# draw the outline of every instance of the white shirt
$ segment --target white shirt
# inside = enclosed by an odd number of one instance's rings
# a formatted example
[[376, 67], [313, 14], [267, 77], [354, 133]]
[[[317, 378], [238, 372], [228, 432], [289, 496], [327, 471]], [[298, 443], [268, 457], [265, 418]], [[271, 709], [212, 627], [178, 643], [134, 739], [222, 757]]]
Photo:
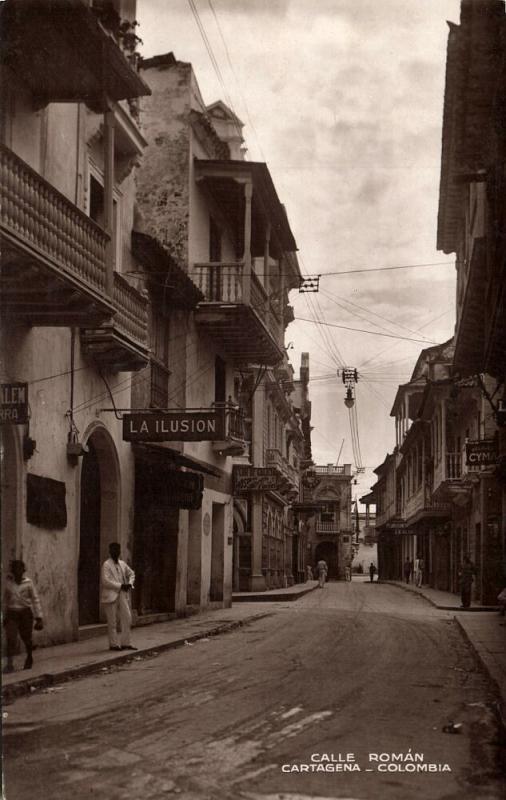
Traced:
[[135, 573], [126, 563], [120, 559], [116, 563], [111, 557], [103, 563], [101, 573], [101, 586], [100, 603], [111, 603], [116, 600], [121, 590], [121, 586], [126, 583], [133, 587], [135, 578]]

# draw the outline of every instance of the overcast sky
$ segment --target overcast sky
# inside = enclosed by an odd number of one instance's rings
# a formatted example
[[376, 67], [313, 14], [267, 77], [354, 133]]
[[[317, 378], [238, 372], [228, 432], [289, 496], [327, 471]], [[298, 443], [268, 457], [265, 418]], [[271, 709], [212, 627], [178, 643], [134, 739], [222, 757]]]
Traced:
[[[148, 56], [173, 51], [177, 59], [192, 63], [206, 104], [223, 98], [244, 122], [249, 160], [266, 160], [281, 200], [285, 205], [298, 246], [302, 272], [321, 275], [319, 294], [290, 294], [297, 317], [335, 324], [435, 342], [445, 341], [453, 335], [455, 275], [454, 260], [435, 250], [445, 63], [448, 21], [459, 22], [459, 0], [210, 0], [194, 0], [223, 79], [224, 89], [212, 65], [188, 0], [138, 0], [139, 34], [143, 40], [142, 54]], [[287, 328], [287, 341], [294, 343], [289, 354], [297, 372], [302, 350], [310, 353], [314, 461], [320, 464], [335, 463], [344, 438], [340, 463], [354, 463], [348, 414], [344, 404], [344, 387], [335, 375], [339, 363], [357, 368], [364, 374], [357, 387], [357, 406], [362, 463], [368, 468], [354, 489], [354, 497], [366, 492], [376, 479], [371, 471], [394, 446], [394, 423], [389, 413], [398, 383], [407, 381], [423, 343], [339, 329], [297, 320]], [[432, 267], [341, 276], [328, 273], [352, 269], [446, 262]]]

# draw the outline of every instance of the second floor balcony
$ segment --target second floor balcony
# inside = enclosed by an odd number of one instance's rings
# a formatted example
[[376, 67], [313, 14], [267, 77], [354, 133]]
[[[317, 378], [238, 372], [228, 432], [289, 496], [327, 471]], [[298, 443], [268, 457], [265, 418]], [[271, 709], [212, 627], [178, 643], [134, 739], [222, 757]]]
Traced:
[[288, 461], [282, 454], [281, 451], [275, 448], [267, 449], [265, 462], [267, 467], [272, 467], [276, 469], [281, 482], [281, 492], [296, 493], [298, 496], [299, 488], [299, 475], [297, 470]]
[[246, 268], [245, 261], [228, 263], [198, 263], [194, 265], [193, 280], [204, 296], [196, 311], [196, 319], [201, 328], [207, 330], [212, 337], [219, 340], [225, 352], [234, 364], [261, 363], [271, 365], [279, 363], [283, 356], [283, 332], [280, 320], [266, 293], [255, 274]]
[[[213, 450], [223, 456], [241, 456], [247, 451], [247, 444], [245, 438], [245, 422], [243, 413], [239, 408], [226, 402], [222, 407], [222, 412], [224, 416], [223, 428], [224, 434], [223, 439], [218, 441], [213, 442]], [[216, 409], [218, 404], [214, 404]]]
[[81, 338], [85, 351], [101, 366], [114, 372], [127, 371], [136, 371], [145, 367], [149, 359], [148, 320], [148, 298], [136, 289], [120, 274], [115, 271], [114, 275], [113, 292], [114, 315], [100, 326], [83, 328]]
[[338, 519], [328, 520], [317, 519], [315, 523], [315, 530], [318, 535], [337, 535], [340, 531], [340, 527]]
[[113, 301], [106, 295], [106, 247], [110, 237], [99, 226], [8, 148], [0, 146], [0, 183], [2, 264], [1, 293], [3, 314], [18, 321], [39, 326], [82, 326], [102, 323], [115, 312]]

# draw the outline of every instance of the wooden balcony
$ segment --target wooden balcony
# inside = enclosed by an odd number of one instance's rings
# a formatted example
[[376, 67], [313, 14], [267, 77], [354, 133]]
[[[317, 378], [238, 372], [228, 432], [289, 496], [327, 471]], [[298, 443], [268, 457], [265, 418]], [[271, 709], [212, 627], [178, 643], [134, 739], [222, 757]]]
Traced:
[[266, 467], [273, 467], [277, 470], [280, 480], [281, 494], [286, 492], [290, 494], [299, 493], [299, 476], [298, 472], [287, 460], [278, 449], [268, 449], [266, 452]]
[[224, 427], [225, 435], [223, 440], [213, 442], [213, 450], [224, 456], [239, 456], [244, 454], [247, 448], [247, 444], [245, 438], [245, 424], [243, 412], [238, 408], [225, 404], [223, 408], [224, 418]]
[[84, 349], [99, 365], [114, 372], [127, 371], [136, 371], [145, 367], [149, 359], [148, 336], [148, 299], [127, 282], [119, 273], [115, 272], [113, 290], [114, 316], [101, 326], [82, 330], [81, 339]]
[[196, 310], [196, 322], [212, 337], [217, 340], [230, 360], [236, 365], [256, 363], [275, 365], [283, 359], [283, 342], [281, 325], [273, 311], [268, 297], [254, 273], [246, 274], [243, 261], [231, 263], [200, 263], [194, 265], [192, 278], [204, 296], [204, 301], [199, 304]]
[[10, 68], [30, 89], [39, 108], [50, 102], [84, 102], [95, 111], [106, 110], [107, 99], [116, 101], [150, 94], [150, 90], [140, 77], [133, 63], [128, 59], [115, 40], [101, 25], [86, 3], [79, 0], [6, 0], [0, 7], [0, 22], [3, 38], [2, 64]]
[[85, 214], [6, 147], [0, 145], [0, 182], [2, 269], [0, 285], [3, 315], [30, 324], [40, 326], [78, 326], [99, 324], [113, 313], [113, 302], [106, 297], [106, 246], [108, 239], [107, 234]]
[[447, 520], [451, 518], [452, 510], [451, 503], [437, 498], [428, 486], [422, 485], [415, 493], [408, 498], [400, 512], [400, 516], [405, 522], [407, 527], [411, 527], [420, 522], [428, 523]]
[[331, 521], [327, 521], [317, 520], [315, 524], [315, 530], [318, 535], [337, 535], [340, 531], [339, 522], [336, 520]]

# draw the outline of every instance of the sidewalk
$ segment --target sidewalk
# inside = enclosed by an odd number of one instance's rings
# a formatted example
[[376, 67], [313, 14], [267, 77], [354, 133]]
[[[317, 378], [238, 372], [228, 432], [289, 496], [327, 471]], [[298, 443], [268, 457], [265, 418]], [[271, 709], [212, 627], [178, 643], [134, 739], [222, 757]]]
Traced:
[[261, 592], [241, 592], [233, 593], [232, 598], [233, 602], [270, 602], [291, 601], [295, 600], [312, 591], [318, 587], [318, 581], [314, 580], [301, 584], [295, 584], [289, 587], [278, 589], [268, 590]]
[[456, 612], [454, 618], [490, 678], [498, 689], [500, 701], [499, 708], [502, 722], [506, 727], [506, 617], [500, 616], [497, 610], [493, 607], [483, 607], [473, 602], [469, 610], [461, 609], [458, 595], [433, 589], [429, 587], [417, 587], [400, 582], [384, 581], [410, 592], [421, 595], [433, 605], [440, 609]]
[[2, 696], [4, 701], [47, 687], [62, 683], [72, 678], [106, 670], [110, 667], [120, 665], [150, 654], [154, 654], [226, 632], [271, 615], [273, 610], [259, 611], [256, 605], [242, 603], [237, 607], [213, 610], [190, 617], [134, 628], [132, 632], [132, 642], [139, 651], [113, 652], [109, 650], [107, 636], [101, 635], [75, 642], [36, 649], [34, 653], [34, 667], [28, 671], [23, 671], [24, 653], [15, 657], [16, 672], [2, 675]]
[[16, 672], [2, 675], [2, 696], [4, 701], [43, 688], [53, 686], [75, 677], [94, 673], [131, 661], [136, 658], [181, 646], [203, 638], [220, 634], [270, 615], [272, 611], [259, 612], [258, 607], [252, 604], [259, 601], [268, 602], [293, 601], [316, 588], [317, 580], [285, 588], [258, 593], [239, 593], [233, 595], [233, 602], [239, 605], [224, 609], [214, 609], [189, 617], [168, 620], [147, 625], [139, 624], [132, 630], [132, 642], [139, 651], [113, 652], [109, 650], [105, 625], [90, 626], [94, 631], [83, 631], [80, 641], [36, 649], [34, 655], [34, 667], [28, 671], [23, 671], [24, 652], [15, 658]]

